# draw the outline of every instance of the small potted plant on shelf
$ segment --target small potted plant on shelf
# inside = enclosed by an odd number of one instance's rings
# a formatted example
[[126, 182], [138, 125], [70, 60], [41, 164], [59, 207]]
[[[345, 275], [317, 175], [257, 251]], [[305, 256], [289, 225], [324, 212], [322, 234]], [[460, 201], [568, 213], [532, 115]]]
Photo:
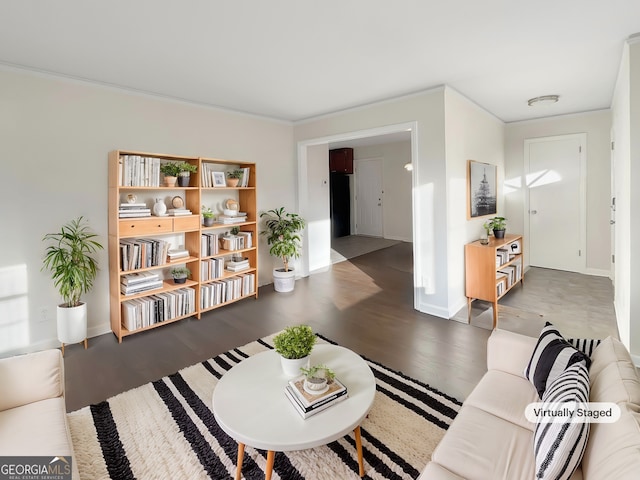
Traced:
[[160, 170], [164, 177], [164, 186], [170, 187], [174, 187], [176, 183], [179, 174], [181, 170], [179, 164], [175, 162], [167, 162], [160, 165]]
[[187, 278], [191, 277], [191, 272], [188, 268], [184, 267], [175, 267], [170, 270], [170, 273], [173, 278], [175, 284], [182, 284], [186, 282]]
[[64, 225], [58, 233], [49, 233], [44, 236], [43, 241], [53, 242], [47, 247], [42, 268], [50, 271], [55, 284], [64, 302], [57, 307], [57, 326], [58, 338], [62, 344], [62, 351], [64, 355], [64, 344], [84, 342], [85, 350], [87, 346], [87, 304], [81, 301], [81, 294], [90, 292], [98, 271], [97, 261], [92, 255], [104, 247], [95, 239], [97, 235], [89, 231], [81, 216]]
[[179, 169], [178, 176], [178, 185], [182, 187], [188, 187], [190, 182], [190, 173], [197, 173], [197, 166], [191, 164], [187, 162], [181, 162], [177, 164]]
[[203, 225], [208, 227], [213, 225], [214, 221], [214, 213], [210, 208], [203, 205], [202, 207], [202, 211], [201, 211], [203, 218]]
[[285, 374], [290, 377], [300, 376], [301, 368], [309, 365], [309, 356], [315, 344], [317, 339], [310, 326], [306, 325], [299, 325], [287, 327], [273, 338], [274, 346], [276, 351], [281, 357], [282, 367]]
[[238, 169], [227, 172], [227, 180], [226, 182], [228, 187], [236, 187], [238, 184], [243, 175], [243, 171], [239, 169]]
[[295, 213], [290, 213], [285, 211], [284, 206], [261, 213], [260, 217], [264, 219], [264, 230], [259, 233], [266, 236], [268, 245], [270, 245], [270, 254], [281, 259], [283, 263], [283, 268], [274, 268], [273, 272], [274, 282], [274, 287], [277, 292], [289, 292], [293, 290], [295, 285], [295, 273], [289, 264], [291, 259], [300, 257], [301, 250], [300, 237], [297, 233], [303, 230], [306, 224], [305, 220]]
[[490, 224], [494, 234], [495, 238], [500, 239], [504, 238], [506, 227], [506, 218], [497, 216], [490, 220]]
[[309, 368], [305, 368], [303, 367], [300, 369], [305, 378], [304, 385], [305, 390], [316, 393], [322, 392], [326, 387], [332, 383], [335, 377], [335, 373], [330, 368], [325, 365], [315, 365]]

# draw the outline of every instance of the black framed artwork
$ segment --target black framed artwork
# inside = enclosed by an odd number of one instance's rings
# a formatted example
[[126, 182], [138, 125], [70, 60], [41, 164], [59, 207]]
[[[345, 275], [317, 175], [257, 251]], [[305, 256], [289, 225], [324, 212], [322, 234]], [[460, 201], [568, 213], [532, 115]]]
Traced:
[[472, 160], [468, 160], [467, 185], [467, 218], [469, 219], [497, 214], [497, 166]]

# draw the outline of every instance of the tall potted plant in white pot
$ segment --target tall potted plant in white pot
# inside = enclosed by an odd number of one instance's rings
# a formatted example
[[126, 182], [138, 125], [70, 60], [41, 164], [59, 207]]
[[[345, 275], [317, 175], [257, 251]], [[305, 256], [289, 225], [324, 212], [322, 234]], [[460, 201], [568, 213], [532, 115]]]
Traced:
[[98, 271], [97, 261], [92, 255], [104, 248], [96, 239], [96, 234], [91, 231], [81, 215], [63, 226], [59, 233], [47, 233], [42, 240], [50, 243], [46, 250], [42, 269], [49, 271], [63, 301], [57, 308], [57, 324], [58, 338], [62, 344], [63, 355], [65, 344], [78, 343], [84, 341], [84, 347], [87, 348], [87, 304], [81, 301], [81, 295], [90, 291]]
[[273, 273], [274, 283], [274, 287], [277, 292], [289, 292], [293, 290], [295, 285], [295, 273], [293, 267], [290, 266], [290, 259], [299, 258], [301, 253], [301, 239], [298, 233], [303, 230], [306, 224], [305, 219], [294, 213], [286, 212], [284, 206], [261, 213], [260, 217], [264, 219], [264, 230], [260, 233], [266, 236], [270, 254], [282, 260], [283, 264], [283, 268], [274, 268]]

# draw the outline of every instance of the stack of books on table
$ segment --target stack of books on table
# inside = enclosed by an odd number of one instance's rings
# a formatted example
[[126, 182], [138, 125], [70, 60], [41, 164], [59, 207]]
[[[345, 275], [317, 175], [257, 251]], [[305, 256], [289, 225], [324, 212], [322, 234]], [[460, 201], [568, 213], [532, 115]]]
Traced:
[[184, 208], [173, 208], [167, 210], [167, 214], [171, 216], [183, 216], [192, 215], [192, 214], [191, 210]]
[[157, 273], [150, 272], [141, 272], [124, 275], [121, 279], [121, 293], [125, 295], [131, 295], [148, 291], [162, 288], [163, 282]]
[[119, 207], [119, 218], [130, 218], [147, 217], [151, 216], [151, 209], [147, 207], [145, 203], [121, 203]]
[[285, 388], [285, 393], [297, 412], [305, 419], [347, 398], [348, 394], [347, 388], [335, 378], [322, 393], [316, 394], [309, 393], [304, 387], [304, 375], [289, 381]]
[[169, 249], [167, 253], [169, 263], [179, 262], [189, 258], [190, 257], [189, 250], [182, 248], [178, 248], [174, 249]]
[[245, 270], [250, 267], [249, 260], [248, 258], [244, 258], [240, 259], [233, 259], [226, 262], [226, 270], [233, 272], [237, 272]]

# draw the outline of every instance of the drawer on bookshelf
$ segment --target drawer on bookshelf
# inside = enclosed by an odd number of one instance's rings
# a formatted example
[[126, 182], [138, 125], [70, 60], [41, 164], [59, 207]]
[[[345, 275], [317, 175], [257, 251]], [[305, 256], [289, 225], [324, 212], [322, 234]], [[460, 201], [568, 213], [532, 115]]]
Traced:
[[151, 218], [149, 219], [125, 220], [119, 220], [119, 228], [121, 236], [131, 236], [164, 233], [169, 233], [173, 231], [173, 219], [169, 218]]
[[199, 215], [192, 215], [194, 216], [177, 217], [173, 219], [173, 228], [175, 231], [192, 230], [198, 230], [200, 223], [200, 219]]

